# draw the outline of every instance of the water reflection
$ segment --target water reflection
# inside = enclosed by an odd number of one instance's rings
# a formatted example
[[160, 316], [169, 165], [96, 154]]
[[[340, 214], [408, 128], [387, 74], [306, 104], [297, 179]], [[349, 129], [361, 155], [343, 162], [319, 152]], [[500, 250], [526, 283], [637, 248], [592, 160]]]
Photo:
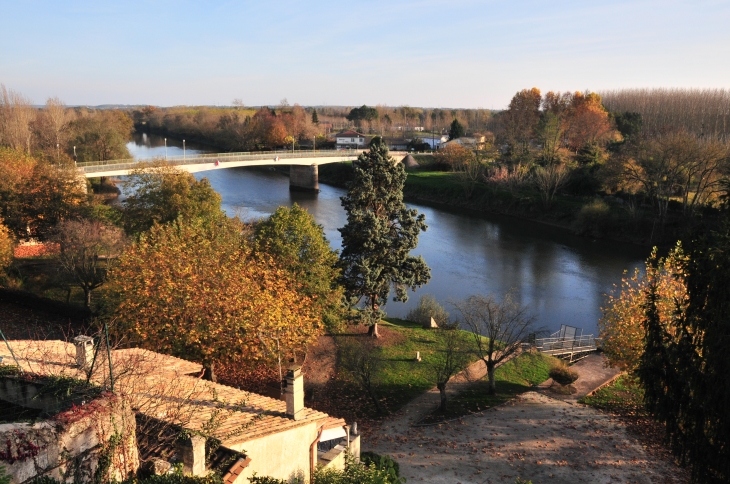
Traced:
[[[448, 308], [448, 300], [464, 298], [472, 294], [489, 294], [502, 295], [513, 289], [517, 302], [528, 305], [539, 323], [554, 331], [562, 324], [570, 324], [584, 328], [585, 333], [595, 332], [603, 297], [621, 277], [624, 270], [633, 270], [649, 254], [647, 249], [610, 242], [593, 241], [571, 235], [563, 230], [523, 220], [498, 216], [480, 217], [423, 205], [409, 204], [425, 214], [429, 228], [420, 238], [416, 254], [423, 255], [432, 270], [432, 281], [413, 295], [407, 303], [388, 302], [385, 308], [389, 315], [402, 317], [416, 304], [420, 294], [431, 293]], [[264, 167], [226, 169], [195, 174], [197, 178], [208, 177], [212, 185], [221, 195], [225, 212], [252, 219], [268, 216], [279, 206], [297, 203], [308, 210], [322, 226], [331, 245], [336, 248], [341, 247], [341, 238], [337, 229], [345, 224], [346, 218], [339, 201], [345, 190], [323, 185], [318, 195], [304, 192], [289, 192], [288, 176]], [[135, 154], [159, 153], [161, 137], [150, 136], [133, 141]], [[182, 144], [168, 139], [168, 154], [182, 154]], [[195, 146], [196, 152], [204, 151], [205, 147]]]

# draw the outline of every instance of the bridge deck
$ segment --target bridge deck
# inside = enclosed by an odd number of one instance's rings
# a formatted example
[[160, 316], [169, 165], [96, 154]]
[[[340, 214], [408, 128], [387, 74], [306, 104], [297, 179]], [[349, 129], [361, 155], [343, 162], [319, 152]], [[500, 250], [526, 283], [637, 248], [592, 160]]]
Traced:
[[[277, 165], [316, 165], [355, 160], [364, 150], [310, 150], [306, 151], [283, 151], [220, 153], [198, 154], [191, 156], [182, 156], [168, 157], [165, 161], [191, 173], [210, 170], [246, 166]], [[127, 175], [146, 161], [152, 160], [121, 159], [115, 160], [84, 162], [77, 163], [77, 167], [87, 178], [103, 176], [116, 176]], [[396, 159], [406, 153], [400, 152], [390, 152]]]
[[569, 338], [563, 337], [540, 338], [535, 340], [535, 346], [540, 352], [554, 356], [561, 357], [568, 356], [572, 361], [573, 355], [592, 352], [597, 350], [597, 341], [592, 335]]

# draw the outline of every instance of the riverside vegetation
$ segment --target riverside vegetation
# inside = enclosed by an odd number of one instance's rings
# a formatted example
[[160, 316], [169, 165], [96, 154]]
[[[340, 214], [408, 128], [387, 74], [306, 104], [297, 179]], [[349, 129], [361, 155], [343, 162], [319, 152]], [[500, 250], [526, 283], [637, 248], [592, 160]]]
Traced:
[[[633, 229], [639, 242], [682, 242], [683, 253], [673, 252], [665, 259], [652, 259], [645, 279], [628, 280], [626, 298], [618, 294], [607, 302], [604, 333], [611, 334], [617, 323], [630, 325], [628, 353], [607, 351], [612, 363], [625, 366], [639, 380], [647, 413], [663, 426], [676, 458], [691, 468], [696, 482], [726, 482], [730, 474], [728, 398], [728, 337], [730, 206], [726, 120], [726, 91], [648, 91], [625, 96], [572, 93], [541, 93], [536, 88], [518, 92], [507, 110], [490, 117], [493, 129], [470, 148], [457, 143], [433, 156], [432, 170], [422, 171], [419, 183], [432, 194], [442, 188], [466, 206], [481, 196], [485, 204], [497, 203], [574, 227], [591, 236]], [[220, 199], [206, 182], [167, 167], [145, 180], [149, 190], [139, 190], [126, 207], [107, 204], [99, 183], [95, 194], [82, 191], [70, 158], [76, 145], [79, 159], [107, 159], [125, 154], [117, 150], [131, 128], [125, 111], [67, 110], [55, 99], [38, 111], [20, 94], [2, 89], [0, 136], [0, 245], [4, 287], [38, 293], [87, 305], [89, 313], [109, 322], [113, 335], [137, 337], [138, 343], [153, 346], [158, 339], [168, 352], [204, 361], [210, 378], [228, 379], [234, 372], [216, 363], [234, 359], [271, 382], [283, 360], [302, 358], [301, 349], [321, 335], [333, 305], [317, 303], [337, 299], [341, 281], [328, 255], [322, 259], [327, 282], [309, 280], [286, 254], [307, 253], [301, 245], [311, 243], [312, 237], [293, 237], [291, 251], [255, 243], [257, 227], [221, 215]], [[377, 359], [358, 349], [345, 377], [380, 414], [390, 408], [378, 385], [404, 390], [430, 371], [430, 386], [469, 362], [453, 356], [466, 353], [453, 333], [433, 332], [433, 356], [422, 368], [412, 362], [414, 346], [400, 348], [410, 354], [393, 363], [415, 368], [401, 380], [387, 370], [397, 355], [398, 344], [388, 345], [366, 338]], [[48, 254], [8, 262], [9, 247], [29, 236], [48, 243]], [[242, 307], [273, 300], [276, 293], [286, 294], [280, 314], [252, 311], [241, 316], [231, 313], [224, 302]], [[213, 283], [220, 275], [229, 287], [246, 287], [233, 301], [202, 297], [208, 290], [224, 291]], [[159, 291], [151, 291], [141, 274], [151, 270], [153, 259], [155, 275], [164, 279]], [[168, 330], [184, 323], [193, 325], [187, 339], [174, 339]], [[200, 277], [177, 277], [199, 264], [191, 254], [205, 256]], [[172, 303], [171, 319], [156, 327], [160, 309]], [[326, 246], [322, 229], [310, 218], [310, 227]], [[357, 309], [351, 308], [342, 312], [339, 329]], [[295, 234], [304, 230], [285, 214]], [[689, 106], [696, 106], [693, 116], [679, 116]], [[134, 206], [134, 221], [149, 221], [143, 227], [130, 222]], [[64, 228], [61, 224], [75, 219], [81, 223]], [[416, 287], [425, 276], [404, 283]], [[144, 326], [133, 324], [139, 317], [151, 323]], [[59, 249], [69, 259], [64, 264], [58, 256]], [[318, 291], [335, 291], [323, 299]], [[113, 319], [121, 307], [124, 318]]]

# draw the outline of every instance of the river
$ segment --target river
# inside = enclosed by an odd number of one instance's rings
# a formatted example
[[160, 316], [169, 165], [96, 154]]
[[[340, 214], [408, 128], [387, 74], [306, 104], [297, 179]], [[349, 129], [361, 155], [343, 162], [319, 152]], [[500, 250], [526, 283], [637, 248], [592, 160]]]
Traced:
[[[414, 203], [407, 204], [425, 214], [428, 230], [421, 235], [415, 253], [422, 255], [431, 268], [432, 281], [411, 295], [407, 303], [388, 302], [384, 309], [390, 316], [403, 317], [417, 302], [420, 295], [430, 293], [451, 312], [450, 301], [461, 299], [473, 294], [492, 294], [498, 297], [512, 290], [518, 302], [529, 307], [539, 325], [555, 332], [565, 323], [583, 329], [584, 334], [596, 334], [604, 296], [620, 280], [625, 270], [641, 267], [649, 252], [647, 248], [609, 241], [593, 240], [573, 235], [562, 229], [516, 218], [488, 215], [481, 216]], [[308, 210], [322, 226], [333, 248], [341, 247], [341, 238], [337, 229], [345, 224], [346, 216], [339, 201], [345, 190], [320, 183], [321, 193], [290, 192], [288, 177], [277, 172], [259, 168], [236, 168], [195, 174], [197, 178], [207, 177], [214, 189], [220, 193], [226, 213], [248, 219], [269, 216], [278, 206], [296, 203]], [[165, 157], [164, 139], [158, 136], [136, 134], [127, 147], [136, 158]], [[167, 139], [167, 156], [183, 155], [182, 141]], [[210, 149], [186, 142], [187, 154], [203, 152]]]

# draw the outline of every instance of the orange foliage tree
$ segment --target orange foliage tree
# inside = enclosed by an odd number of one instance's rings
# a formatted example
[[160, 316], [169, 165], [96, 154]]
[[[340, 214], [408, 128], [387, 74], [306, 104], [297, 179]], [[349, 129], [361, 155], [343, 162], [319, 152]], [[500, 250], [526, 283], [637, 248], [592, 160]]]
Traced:
[[567, 111], [565, 119], [565, 132], [568, 145], [572, 150], [577, 151], [585, 146], [606, 141], [612, 136], [613, 130], [607, 112], [603, 106], [601, 98], [597, 93], [588, 93], [584, 95], [577, 91], [572, 97], [570, 107]]
[[467, 164], [475, 158], [474, 151], [455, 142], [447, 144], [444, 148], [437, 151], [434, 155], [435, 162], [439, 165], [446, 167], [455, 172], [460, 166]]
[[253, 367], [258, 364], [286, 360], [305, 349], [321, 332], [321, 325], [315, 316], [312, 298], [302, 294], [290, 274], [277, 266], [262, 253], [253, 258], [252, 252], [242, 242], [240, 229], [234, 222], [210, 223], [197, 219], [186, 223], [180, 220], [164, 226], [155, 226], [122, 256], [110, 279], [119, 300], [113, 326], [120, 335], [125, 335], [141, 346], [202, 363], [206, 368], [209, 378], [215, 381], [215, 363]]
[[13, 259], [14, 247], [14, 240], [8, 229], [3, 224], [3, 219], [0, 217], [0, 279], [1, 281], [4, 270], [9, 266]]
[[646, 316], [646, 306], [648, 302], [648, 288], [651, 281], [655, 281], [658, 296], [656, 304], [661, 322], [671, 334], [671, 323], [675, 318], [678, 310], [683, 311], [687, 304], [687, 291], [685, 282], [686, 268], [689, 259], [684, 253], [679, 242], [664, 259], [657, 256], [656, 247], [646, 262], [646, 270], [644, 274], [637, 268], [631, 277], [624, 277], [620, 285], [615, 287], [611, 294], [607, 295], [606, 304], [602, 309], [603, 314], [599, 322], [599, 331], [604, 351], [611, 365], [627, 371], [633, 371], [637, 369], [644, 346], [645, 329], [643, 323]]

